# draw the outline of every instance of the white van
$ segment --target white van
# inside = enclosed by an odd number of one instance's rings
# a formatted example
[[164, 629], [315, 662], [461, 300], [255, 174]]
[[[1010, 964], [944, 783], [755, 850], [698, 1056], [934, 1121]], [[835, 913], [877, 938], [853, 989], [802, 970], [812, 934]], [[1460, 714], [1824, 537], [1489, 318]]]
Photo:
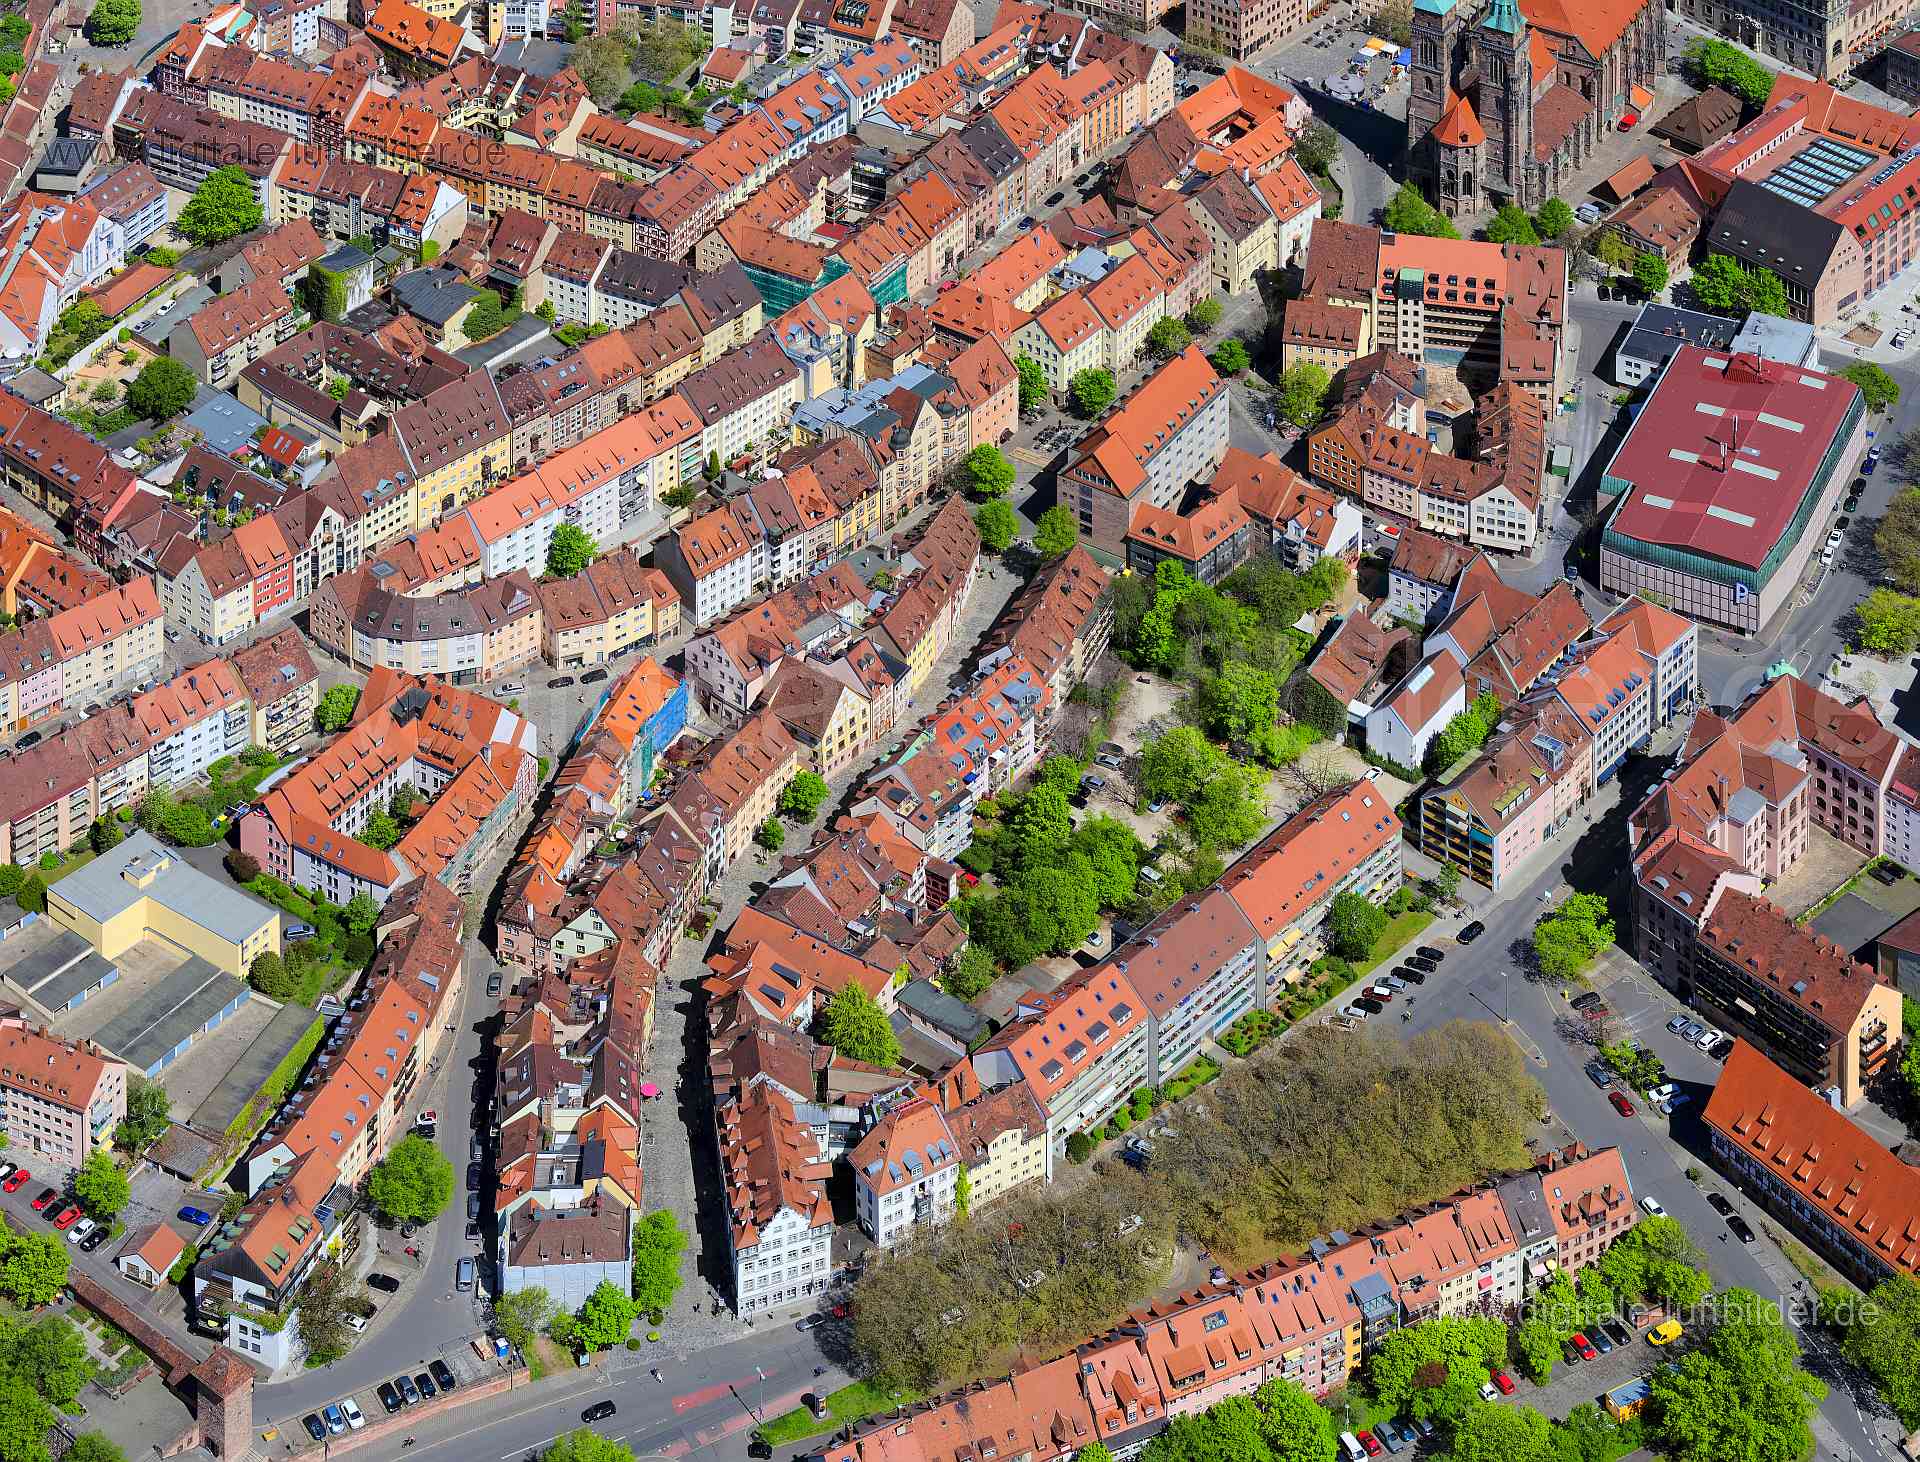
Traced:
[[461, 1291], [470, 1291], [473, 1287], [476, 1269], [474, 1258], [470, 1257], [462, 1257], [458, 1262], [456, 1273], [456, 1288]]
[[1365, 1462], [1367, 1454], [1355, 1435], [1350, 1431], [1345, 1431], [1340, 1434], [1340, 1443], [1347, 1462]]

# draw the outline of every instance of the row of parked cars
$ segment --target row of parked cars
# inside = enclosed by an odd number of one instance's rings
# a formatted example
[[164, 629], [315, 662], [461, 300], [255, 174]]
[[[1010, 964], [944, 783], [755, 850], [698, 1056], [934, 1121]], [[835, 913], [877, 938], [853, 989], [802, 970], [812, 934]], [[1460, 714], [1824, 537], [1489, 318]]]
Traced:
[[[426, 1369], [412, 1376], [404, 1374], [376, 1386], [376, 1393], [388, 1415], [456, 1389], [457, 1381], [451, 1369], [443, 1360], [437, 1358], [427, 1363]], [[312, 1439], [317, 1441], [365, 1426], [365, 1417], [353, 1397], [348, 1396], [302, 1418], [302, 1425]]]
[[[64, 1190], [47, 1185], [32, 1201], [31, 1208], [45, 1217], [57, 1231], [64, 1233], [68, 1241], [84, 1252], [91, 1253], [103, 1246], [111, 1236], [111, 1223], [97, 1221], [86, 1215], [69, 1186]], [[0, 1187], [9, 1193], [17, 1191], [32, 1177], [27, 1169], [7, 1161], [0, 1161]]]
[[1411, 986], [1423, 985], [1430, 976], [1437, 973], [1445, 952], [1436, 946], [1422, 945], [1390, 974], [1377, 978], [1338, 1013], [1351, 1023], [1380, 1013]]

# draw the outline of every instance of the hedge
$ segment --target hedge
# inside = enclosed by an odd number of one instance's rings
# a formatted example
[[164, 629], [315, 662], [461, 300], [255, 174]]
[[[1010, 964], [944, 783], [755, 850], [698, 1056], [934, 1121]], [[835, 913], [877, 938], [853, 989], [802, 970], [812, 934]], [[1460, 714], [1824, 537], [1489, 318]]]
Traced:
[[325, 1019], [316, 1016], [307, 1029], [262, 1085], [254, 1098], [249, 1100], [226, 1129], [226, 1137], [240, 1138], [251, 1133], [254, 1126], [254, 1108], [257, 1100], [265, 1105], [260, 1122], [264, 1123], [280, 1105], [292, 1083], [319, 1045], [325, 1033]]

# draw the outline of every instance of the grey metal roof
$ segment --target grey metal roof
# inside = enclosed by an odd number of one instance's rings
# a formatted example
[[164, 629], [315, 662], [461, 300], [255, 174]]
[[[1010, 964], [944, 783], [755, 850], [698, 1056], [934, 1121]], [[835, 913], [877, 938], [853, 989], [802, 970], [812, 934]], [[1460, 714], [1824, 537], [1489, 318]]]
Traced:
[[94, 1035], [93, 1039], [141, 1072], [148, 1072], [183, 1041], [192, 1037], [227, 1005], [250, 994], [244, 982], [219, 970], [196, 955], [167, 974], [139, 1003], [123, 1010]]
[[[203, 873], [145, 832], [136, 831], [113, 849], [59, 881], [58, 897], [95, 921], [103, 924], [142, 898], [148, 898], [237, 945], [278, 914], [273, 908]], [[139, 888], [127, 876], [141, 877], [150, 869], [155, 875]]]

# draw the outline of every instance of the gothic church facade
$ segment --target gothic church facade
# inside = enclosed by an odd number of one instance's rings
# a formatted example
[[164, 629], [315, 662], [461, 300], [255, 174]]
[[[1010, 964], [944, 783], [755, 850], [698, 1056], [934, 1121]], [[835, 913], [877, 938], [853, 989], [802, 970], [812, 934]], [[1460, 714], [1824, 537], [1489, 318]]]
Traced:
[[1449, 215], [1470, 214], [1513, 202], [1530, 212], [1564, 189], [1573, 171], [1591, 156], [1606, 131], [1652, 104], [1651, 88], [1664, 58], [1664, 5], [1656, 0], [1492, 0], [1476, 18], [1469, 0], [1415, 0], [1412, 25], [1412, 92], [1408, 109], [1407, 176]]

